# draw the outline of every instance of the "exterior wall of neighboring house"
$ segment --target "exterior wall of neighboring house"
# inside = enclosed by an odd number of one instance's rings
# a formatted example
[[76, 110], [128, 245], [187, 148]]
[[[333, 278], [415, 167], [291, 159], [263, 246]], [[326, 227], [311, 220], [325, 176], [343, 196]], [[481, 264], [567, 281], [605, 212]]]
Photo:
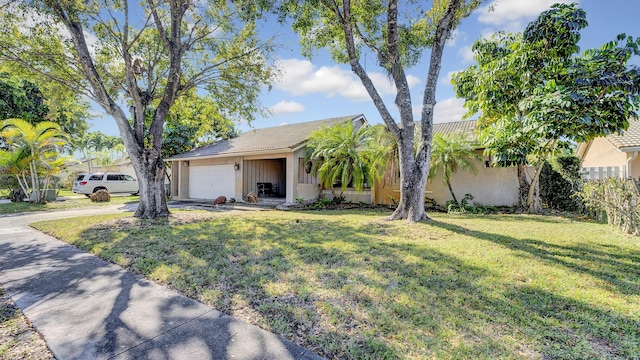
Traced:
[[589, 143], [584, 151], [581, 155], [583, 176], [588, 179], [597, 179], [605, 177], [626, 177], [630, 176], [634, 178], [640, 177], [640, 152], [632, 151], [624, 151], [627, 149], [619, 149], [605, 138], [596, 138]]
[[610, 167], [617, 166], [621, 167], [627, 165], [627, 154], [619, 150], [610, 142], [606, 138], [602, 137], [600, 138], [596, 138], [590, 142], [582, 158], [582, 168], [601, 167]]

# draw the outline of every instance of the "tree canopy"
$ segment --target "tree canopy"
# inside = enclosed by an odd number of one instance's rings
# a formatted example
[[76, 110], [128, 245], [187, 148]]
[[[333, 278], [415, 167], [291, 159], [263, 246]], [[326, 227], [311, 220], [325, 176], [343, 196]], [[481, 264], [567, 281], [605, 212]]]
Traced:
[[627, 64], [630, 58], [639, 54], [640, 40], [623, 34], [599, 48], [579, 53], [580, 30], [587, 26], [586, 13], [575, 4], [555, 4], [528, 25], [523, 33], [508, 34], [501, 31], [490, 38], [476, 41], [473, 47], [477, 64], [454, 75], [453, 81], [457, 96], [464, 98], [468, 116], [480, 112], [479, 128], [495, 160], [502, 165], [519, 164], [532, 161], [537, 165], [528, 194], [529, 210], [536, 212], [540, 210], [536, 190], [543, 159], [557, 148], [570, 142], [582, 141], [624, 130], [628, 127], [630, 118], [635, 117], [640, 98], [640, 68]]

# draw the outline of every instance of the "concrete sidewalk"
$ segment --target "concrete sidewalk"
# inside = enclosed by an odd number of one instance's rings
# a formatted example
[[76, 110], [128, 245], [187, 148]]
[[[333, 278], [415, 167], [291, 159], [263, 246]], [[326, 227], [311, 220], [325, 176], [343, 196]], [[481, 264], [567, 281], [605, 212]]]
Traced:
[[74, 211], [1, 217], [0, 222], [0, 283], [16, 304], [42, 335], [57, 359], [316, 359], [323, 359], [310, 351], [268, 332], [221, 313], [203, 304], [134, 275], [120, 268], [28, 227], [27, 223], [48, 218], [62, 218], [66, 216], [79, 216]]

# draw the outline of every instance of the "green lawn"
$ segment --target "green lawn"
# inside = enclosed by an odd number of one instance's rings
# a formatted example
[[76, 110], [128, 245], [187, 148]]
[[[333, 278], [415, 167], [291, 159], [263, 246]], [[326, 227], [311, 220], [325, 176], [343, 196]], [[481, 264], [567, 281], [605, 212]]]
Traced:
[[8, 214], [24, 212], [37, 211], [64, 209], [88, 207], [101, 206], [105, 206], [117, 204], [136, 203], [140, 200], [138, 196], [116, 196], [112, 197], [110, 202], [93, 202], [88, 198], [83, 196], [79, 198], [70, 198], [64, 201], [57, 201], [44, 204], [33, 204], [28, 202], [0, 204], [0, 214]]
[[619, 234], [605, 225], [562, 218], [519, 215], [474, 216], [434, 214], [431, 223], [412, 224], [383, 221], [384, 212], [354, 210], [330, 212], [242, 212], [214, 214], [210, 220], [191, 221], [167, 220], [143, 221], [120, 215], [40, 223], [36, 227], [224, 311], [286, 337], [328, 357], [352, 359], [503, 358], [569, 358], [573, 359], [640, 358], [640, 239]]

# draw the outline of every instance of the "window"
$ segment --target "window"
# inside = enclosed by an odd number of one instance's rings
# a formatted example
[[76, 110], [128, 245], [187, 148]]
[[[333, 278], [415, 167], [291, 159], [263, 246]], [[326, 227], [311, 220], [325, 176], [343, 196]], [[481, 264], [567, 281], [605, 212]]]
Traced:
[[79, 175], [76, 179], [76, 181], [82, 181], [84, 178], [85, 174], [83, 174]]
[[107, 177], [107, 181], [116, 181], [120, 180], [119, 175], [117, 174], [108, 174]]
[[136, 179], [129, 175], [121, 175], [123, 178], [123, 180], [128, 181], [136, 181]]
[[102, 174], [95, 174], [90, 176], [89, 180], [97, 181], [101, 181], [102, 180], [104, 175]]

